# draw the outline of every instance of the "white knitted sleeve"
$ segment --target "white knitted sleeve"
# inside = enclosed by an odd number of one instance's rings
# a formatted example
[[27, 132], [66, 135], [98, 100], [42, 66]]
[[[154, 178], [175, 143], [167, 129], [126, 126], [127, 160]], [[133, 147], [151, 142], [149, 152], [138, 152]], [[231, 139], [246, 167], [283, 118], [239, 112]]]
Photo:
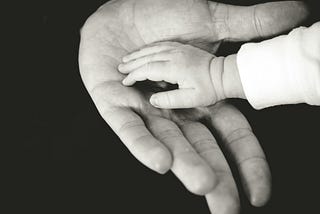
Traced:
[[308, 28], [304, 27], [296, 28], [287, 35], [278, 37], [258, 43], [248, 43], [243, 45], [238, 53], [237, 59], [237, 63], [241, 80], [245, 94], [250, 104], [256, 109], [260, 109], [276, 105], [302, 103], [307, 103], [311, 105], [320, 105], [320, 21]]

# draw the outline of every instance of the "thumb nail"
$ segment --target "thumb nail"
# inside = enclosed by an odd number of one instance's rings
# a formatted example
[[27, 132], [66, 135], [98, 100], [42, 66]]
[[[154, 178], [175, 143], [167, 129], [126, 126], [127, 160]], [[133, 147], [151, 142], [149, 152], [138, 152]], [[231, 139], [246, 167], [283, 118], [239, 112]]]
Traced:
[[155, 96], [151, 96], [150, 101], [150, 102], [153, 106], [158, 107], [158, 98]]
[[127, 85], [128, 83], [127, 82], [127, 78], [124, 78], [122, 81], [123, 86], [124, 85]]

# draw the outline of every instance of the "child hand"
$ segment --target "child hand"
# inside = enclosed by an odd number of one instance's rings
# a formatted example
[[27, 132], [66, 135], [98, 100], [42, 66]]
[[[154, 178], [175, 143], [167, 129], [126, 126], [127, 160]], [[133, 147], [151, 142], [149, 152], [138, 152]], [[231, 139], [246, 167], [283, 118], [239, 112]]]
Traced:
[[127, 86], [131, 86], [137, 81], [149, 80], [154, 81], [165, 81], [174, 84], [178, 84], [179, 89], [153, 94], [150, 99], [151, 104], [156, 107], [168, 109], [175, 108], [188, 108], [211, 105], [218, 101], [216, 91], [212, 81], [210, 70], [211, 61], [214, 57], [214, 55], [195, 47], [175, 42], [160, 42], [144, 48], [128, 55], [123, 58], [123, 62], [118, 68], [121, 73], [128, 74], [126, 78], [123, 80], [123, 84]]

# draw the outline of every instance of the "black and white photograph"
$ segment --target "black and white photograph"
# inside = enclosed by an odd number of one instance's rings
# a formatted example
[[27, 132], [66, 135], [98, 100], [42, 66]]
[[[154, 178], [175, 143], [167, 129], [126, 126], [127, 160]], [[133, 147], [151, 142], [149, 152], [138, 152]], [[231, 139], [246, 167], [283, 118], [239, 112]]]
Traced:
[[320, 185], [319, 169], [320, 159], [319, 135], [320, 107], [320, 3], [315, 0], [303, 1], [241, 0], [105, 0], [55, 1], [43, 0], [4, 5], [6, 26], [2, 28], [4, 53], [3, 61], [4, 113], [2, 160], [2, 198], [1, 213], [46, 213], [169, 214], [222, 214], [319, 213]]

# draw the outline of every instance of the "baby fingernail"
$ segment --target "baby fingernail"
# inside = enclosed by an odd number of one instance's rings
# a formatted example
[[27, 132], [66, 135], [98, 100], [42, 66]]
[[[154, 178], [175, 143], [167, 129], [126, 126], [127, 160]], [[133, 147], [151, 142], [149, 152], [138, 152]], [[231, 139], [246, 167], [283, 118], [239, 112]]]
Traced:
[[122, 62], [127, 62], [128, 61], [128, 57], [126, 56], [122, 58]]
[[118, 69], [120, 71], [122, 71], [124, 66], [123, 64], [119, 64]]
[[153, 96], [151, 96], [150, 101], [150, 102], [153, 106], [158, 107], [158, 101], [157, 97]]
[[128, 83], [127, 82], [127, 78], [123, 79], [122, 83], [123, 85], [127, 85]]

